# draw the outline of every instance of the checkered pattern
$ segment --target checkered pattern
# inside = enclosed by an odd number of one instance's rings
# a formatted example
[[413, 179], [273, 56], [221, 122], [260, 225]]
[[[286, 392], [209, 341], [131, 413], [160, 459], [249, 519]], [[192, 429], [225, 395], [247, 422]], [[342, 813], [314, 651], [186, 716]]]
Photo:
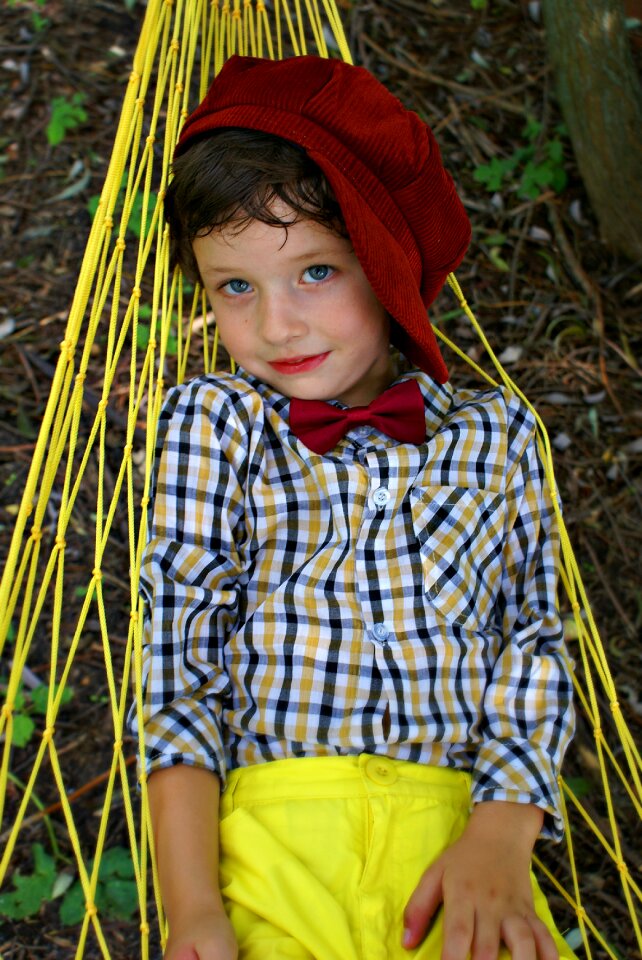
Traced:
[[142, 589], [149, 608], [143, 666], [147, 771], [181, 762], [207, 767], [225, 778], [226, 769], [287, 757], [368, 753], [472, 771], [474, 801], [497, 799], [534, 803], [547, 810], [546, 832], [560, 832], [557, 779], [562, 755], [572, 730], [571, 683], [555, 601], [558, 540], [550, 497], [537, 453], [532, 415], [505, 389], [454, 392], [415, 369], [402, 375], [417, 378], [425, 400], [427, 439], [421, 446], [398, 444], [370, 427], [353, 429], [327, 456], [312, 453], [288, 430], [288, 399], [245, 373], [201, 377], [170, 392], [160, 421], [149, 540], [143, 562]]

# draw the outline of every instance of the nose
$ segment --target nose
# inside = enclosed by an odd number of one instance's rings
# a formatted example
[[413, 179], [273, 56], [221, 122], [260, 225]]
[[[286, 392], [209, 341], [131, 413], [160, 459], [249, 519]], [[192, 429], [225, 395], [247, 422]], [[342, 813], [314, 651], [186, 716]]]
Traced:
[[259, 305], [258, 318], [261, 336], [267, 342], [274, 345], [281, 345], [299, 338], [307, 332], [307, 324], [298, 305], [294, 296], [289, 295], [287, 291], [278, 291], [264, 291], [261, 296]]

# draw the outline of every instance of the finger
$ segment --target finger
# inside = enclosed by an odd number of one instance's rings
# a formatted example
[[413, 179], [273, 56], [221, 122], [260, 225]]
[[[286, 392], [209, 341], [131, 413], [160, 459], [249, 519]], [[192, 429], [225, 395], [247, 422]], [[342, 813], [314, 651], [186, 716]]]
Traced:
[[526, 917], [535, 938], [536, 950], [536, 954], [539, 960], [559, 960], [559, 952], [554, 940], [549, 930], [542, 920], [538, 916]]
[[425, 871], [407, 903], [403, 916], [404, 930], [402, 945], [407, 949], [416, 947], [423, 939], [430, 923], [434, 918], [441, 904], [443, 898], [442, 889], [442, 880], [443, 872], [433, 867]]
[[473, 939], [472, 960], [497, 960], [500, 947], [500, 926], [498, 917], [485, 912], [477, 912], [475, 919], [475, 925]]
[[473, 942], [475, 930], [475, 914], [472, 902], [467, 896], [459, 896], [460, 890], [457, 899], [449, 898], [444, 903], [444, 924], [443, 943], [441, 960], [466, 960], [469, 956]]
[[510, 952], [512, 960], [537, 960], [535, 935], [531, 925], [525, 917], [514, 914], [502, 921], [501, 930], [502, 938]]

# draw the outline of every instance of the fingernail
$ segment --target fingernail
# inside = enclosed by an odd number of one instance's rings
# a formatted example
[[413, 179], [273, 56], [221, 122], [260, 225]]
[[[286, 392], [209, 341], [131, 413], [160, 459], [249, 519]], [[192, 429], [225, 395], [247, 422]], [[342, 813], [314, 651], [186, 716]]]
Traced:
[[402, 945], [404, 948], [408, 948], [411, 946], [413, 938], [412, 933], [410, 929], [406, 928], [403, 933], [402, 941]]

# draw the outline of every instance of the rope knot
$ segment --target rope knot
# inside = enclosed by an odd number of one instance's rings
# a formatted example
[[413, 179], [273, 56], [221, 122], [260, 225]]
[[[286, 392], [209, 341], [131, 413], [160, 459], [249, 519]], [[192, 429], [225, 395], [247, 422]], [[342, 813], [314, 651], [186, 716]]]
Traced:
[[142, 291], [140, 287], [138, 286], [134, 286], [136, 287], [133, 287], [131, 296], [136, 299], [140, 299], [142, 295]]
[[141, 933], [146, 936], [149, 935], [150, 929], [149, 924], [146, 922], [141, 922], [140, 926], [139, 927]]
[[125, 240], [121, 237], [119, 237], [116, 241], [115, 246], [117, 251], [122, 252], [126, 249], [126, 244]]
[[148, 342], [148, 348], [152, 350], [155, 350], [157, 346], [157, 342], [155, 338], [150, 338]]
[[115, 753], [121, 751], [123, 746], [123, 741], [122, 739], [118, 739], [114, 741], [113, 748]]
[[104, 224], [105, 228], [112, 230], [114, 223], [113, 217], [111, 216], [107, 216], [104, 220]]
[[105, 411], [107, 407], [109, 402], [108, 398], [102, 398], [97, 405], [100, 412], [104, 412]]
[[86, 379], [86, 374], [81, 372], [76, 375], [75, 379], [76, 383], [81, 385]]
[[131, 443], [127, 443], [123, 449], [123, 451], [124, 457], [128, 459], [131, 455], [133, 450], [133, 444]]
[[86, 908], [86, 912], [88, 916], [92, 917], [96, 916], [98, 912], [97, 908], [95, 904], [90, 902], [86, 902], [85, 906]]
[[33, 527], [31, 531], [31, 538], [35, 543], [41, 540], [43, 536], [43, 531], [39, 528]]
[[9, 719], [14, 709], [15, 705], [15, 701], [8, 701], [4, 703], [0, 712], [0, 717], [4, 718]]
[[50, 743], [53, 738], [55, 731], [55, 727], [51, 726], [45, 728], [42, 734], [42, 738], [45, 743]]
[[180, 49], [180, 45], [179, 40], [175, 38], [171, 41], [169, 49], [173, 52], [178, 52]]
[[141, 75], [137, 72], [132, 70], [129, 76], [129, 83], [134, 83], [138, 82], [141, 78]]
[[64, 550], [66, 546], [66, 542], [65, 538], [61, 535], [57, 535], [54, 542], [56, 547], [60, 550]]
[[93, 580], [98, 581], [102, 580], [103, 574], [100, 568], [98, 567], [94, 567], [92, 571]]
[[615, 713], [620, 711], [620, 706], [619, 701], [616, 699], [612, 701], [611, 700], [610, 705], [611, 711]]
[[147, 136], [145, 141], [147, 145], [152, 146], [156, 141], [156, 137], [151, 134]]
[[139, 613], [137, 610], [133, 610], [131, 611], [130, 612], [130, 620], [136, 624], [139, 620]]

